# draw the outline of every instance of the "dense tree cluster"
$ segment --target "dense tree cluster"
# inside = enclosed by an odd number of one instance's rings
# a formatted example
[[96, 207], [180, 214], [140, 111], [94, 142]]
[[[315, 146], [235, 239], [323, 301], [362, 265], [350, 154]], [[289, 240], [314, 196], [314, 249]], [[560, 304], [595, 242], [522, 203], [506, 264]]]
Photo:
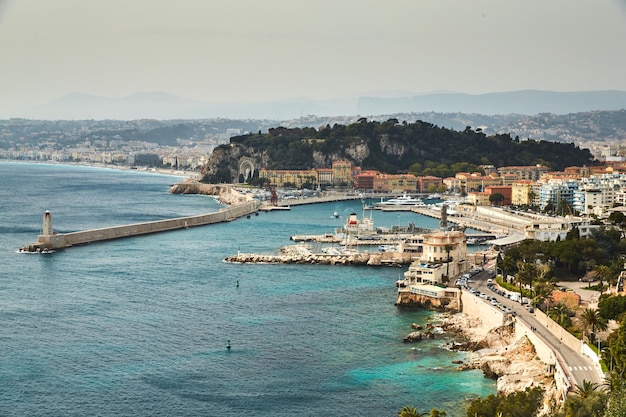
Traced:
[[[289, 129], [281, 127], [271, 129], [266, 133], [250, 134], [231, 138], [231, 143], [238, 143], [249, 147], [255, 152], [265, 152], [269, 157], [271, 169], [309, 169], [315, 167], [314, 154], [344, 158], [367, 169], [375, 169], [389, 173], [412, 172], [419, 175], [449, 176], [462, 171], [476, 171], [480, 165], [506, 166], [543, 164], [555, 170], [561, 170], [568, 166], [594, 164], [593, 157], [587, 149], [582, 150], [574, 145], [554, 142], [529, 140], [522, 141], [507, 134], [488, 136], [480, 129], [473, 130], [469, 127], [462, 131], [451, 130], [420, 121], [413, 123], [398, 123], [398, 119], [390, 119], [385, 122], [368, 121], [364, 119], [349, 125], [328, 125], [318, 130], [311, 128], [299, 128]], [[366, 146], [369, 153], [360, 161], [355, 159], [349, 152], [355, 145]]]
[[[606, 283], [607, 279], [597, 273], [604, 271], [604, 275], [617, 276], [623, 265], [621, 256], [626, 255], [626, 240], [621, 238], [621, 231], [612, 227], [603, 227], [593, 232], [589, 238], [580, 238], [578, 229], [574, 228], [567, 235], [566, 239], [549, 242], [534, 240], [524, 240], [521, 244], [506, 250], [498, 265], [508, 274], [514, 275], [520, 272], [521, 265], [529, 262], [549, 266], [549, 276], [562, 280], [574, 280], [581, 279], [589, 272], [594, 270], [593, 279], [599, 278]], [[598, 269], [599, 266], [605, 266], [608, 270]]]

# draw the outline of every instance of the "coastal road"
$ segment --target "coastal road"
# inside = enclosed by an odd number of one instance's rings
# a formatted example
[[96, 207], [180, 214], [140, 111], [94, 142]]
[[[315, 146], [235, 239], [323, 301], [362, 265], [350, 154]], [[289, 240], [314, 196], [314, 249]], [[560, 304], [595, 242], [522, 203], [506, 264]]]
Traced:
[[[490, 276], [486, 270], [473, 277], [470, 286], [487, 295], [495, 299], [500, 303], [512, 309], [516, 314], [518, 320], [521, 320], [529, 326], [536, 329], [535, 333], [539, 335], [552, 349], [560, 354], [564, 362], [562, 365], [567, 367], [573, 379], [574, 380], [570, 382], [573, 388], [576, 385], [582, 385], [584, 380], [590, 381], [600, 385], [604, 382], [603, 377], [595, 364], [591, 359], [568, 347], [542, 325], [539, 320], [522, 305], [516, 302], [498, 294], [488, 288], [487, 280]], [[490, 303], [486, 299], [484, 303]]]

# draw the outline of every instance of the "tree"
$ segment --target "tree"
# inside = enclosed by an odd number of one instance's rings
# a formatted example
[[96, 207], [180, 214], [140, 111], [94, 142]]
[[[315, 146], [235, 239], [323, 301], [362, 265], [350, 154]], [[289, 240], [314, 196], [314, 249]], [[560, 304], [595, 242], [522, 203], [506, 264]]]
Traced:
[[538, 387], [528, 388], [524, 391], [516, 392], [505, 395], [490, 395], [483, 399], [474, 400], [468, 407], [466, 413], [467, 417], [496, 417], [500, 415], [508, 417], [533, 417], [537, 415], [542, 402], [541, 400], [544, 392], [543, 388]]
[[590, 397], [595, 390], [599, 387], [599, 385], [591, 381], [585, 380], [584, 379], [582, 385], [575, 384], [575, 388], [574, 393], [584, 399]]
[[598, 385], [588, 381], [583, 381], [582, 386], [576, 385], [574, 395], [568, 396], [563, 406], [563, 413], [559, 414], [559, 416], [570, 417], [593, 417], [602, 416], [606, 408], [607, 400], [606, 393], [601, 390], [598, 390]]
[[569, 320], [569, 318], [572, 313], [570, 309], [563, 303], [559, 303], [548, 310], [548, 315], [553, 319], [561, 326], [566, 327], [566, 325]]
[[416, 407], [410, 406], [404, 406], [398, 413], [398, 417], [424, 417], [428, 415], [428, 413], [424, 412], [419, 412]]
[[527, 262], [521, 262], [518, 270], [517, 278], [519, 282], [520, 290], [520, 295], [522, 292], [522, 284], [528, 284], [530, 289], [530, 296], [532, 299], [532, 285], [533, 281], [538, 275], [538, 271], [537, 267], [535, 263]]
[[503, 194], [501, 193], [494, 193], [489, 196], [489, 200], [492, 205], [496, 205], [497, 206], [501, 205], [505, 198]]
[[603, 285], [604, 281], [610, 281], [610, 276], [611, 278], [612, 273], [611, 269], [608, 266], [604, 265], [599, 265], [594, 268], [595, 273], [600, 282], [599, 283], [598, 288], [601, 295], [603, 292]]
[[602, 331], [606, 331], [608, 327], [607, 320], [603, 319], [598, 310], [594, 309], [586, 308], [582, 313], [579, 319], [580, 320], [583, 333], [586, 331], [595, 334], [596, 330]]
[[621, 376], [622, 380], [624, 381], [626, 377], [626, 320], [622, 320], [617, 330], [613, 332], [609, 338], [609, 347], [610, 353], [614, 360], [614, 371]]
[[604, 414], [604, 417], [626, 417], [626, 387], [623, 383], [618, 389], [614, 391], [609, 395], [609, 399], [606, 411]]

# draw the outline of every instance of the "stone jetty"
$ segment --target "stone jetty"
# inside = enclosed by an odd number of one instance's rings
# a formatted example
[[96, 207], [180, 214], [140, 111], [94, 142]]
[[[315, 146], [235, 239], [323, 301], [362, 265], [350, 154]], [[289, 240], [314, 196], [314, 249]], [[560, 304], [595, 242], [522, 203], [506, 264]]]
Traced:
[[52, 217], [49, 211], [44, 213], [42, 234], [38, 236], [37, 242], [21, 247], [20, 252], [39, 252], [43, 253], [59, 249], [96, 242], [182, 229], [199, 226], [231, 221], [258, 211], [259, 202], [237, 192], [232, 187], [224, 186], [213, 186], [205, 184], [188, 183], [175, 185], [170, 188], [171, 193], [198, 193], [216, 195], [223, 204], [229, 204], [229, 206], [212, 213], [124, 225], [67, 233], [54, 233], [52, 226]]
[[297, 247], [302, 245], [293, 245], [293, 246], [281, 249], [282, 254], [278, 255], [250, 254], [239, 253], [225, 258], [225, 262], [242, 263], [281, 264], [310, 264], [333, 265], [353, 265], [376, 266], [396, 266], [409, 265], [412, 261], [410, 254], [390, 252], [369, 252], [345, 254], [316, 254], [302, 248], [298, 251]]

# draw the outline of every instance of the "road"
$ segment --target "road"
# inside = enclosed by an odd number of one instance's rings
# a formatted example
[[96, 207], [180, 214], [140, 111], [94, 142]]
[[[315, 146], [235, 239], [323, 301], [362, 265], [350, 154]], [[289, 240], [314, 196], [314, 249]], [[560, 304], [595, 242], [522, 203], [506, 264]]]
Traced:
[[[488, 288], [487, 280], [490, 276], [487, 270], [473, 276], [470, 286], [487, 295], [495, 298], [500, 303], [512, 309], [516, 314], [518, 320], [521, 320], [529, 326], [537, 329], [535, 333], [539, 335], [552, 349], [560, 354], [563, 360], [562, 366], [565, 366], [570, 371], [573, 381], [570, 381], [572, 386], [578, 385], [582, 385], [584, 380], [590, 381], [600, 385], [604, 382], [603, 378], [594, 362], [589, 358], [563, 344], [560, 340], [545, 328], [536, 317], [520, 304], [496, 293]], [[490, 303], [486, 299], [484, 303]], [[472, 295], [470, 292], [465, 294]]]

